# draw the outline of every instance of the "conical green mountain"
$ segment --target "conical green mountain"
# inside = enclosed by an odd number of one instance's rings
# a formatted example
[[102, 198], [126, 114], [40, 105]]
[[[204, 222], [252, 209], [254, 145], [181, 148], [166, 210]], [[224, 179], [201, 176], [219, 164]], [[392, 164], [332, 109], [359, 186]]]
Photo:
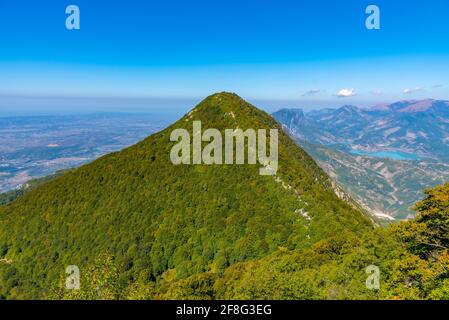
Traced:
[[[103, 254], [113, 256], [118, 267], [121, 285], [125, 286], [140, 277], [157, 282], [167, 270], [174, 270], [178, 279], [205, 272], [219, 272], [238, 262], [262, 258], [281, 247], [293, 250], [307, 248], [321, 240], [346, 231], [357, 234], [373, 227], [369, 219], [335, 194], [331, 181], [309, 156], [286, 135], [272, 117], [233, 94], [219, 93], [208, 97], [188, 114], [168, 128], [122, 151], [110, 154], [66, 174], [24, 195], [9, 205], [0, 207], [0, 296], [25, 298], [45, 297], [64, 275], [67, 265], [78, 265], [81, 270]], [[222, 132], [226, 129], [279, 129], [279, 167], [276, 175], [259, 175], [260, 164], [226, 165], [174, 165], [170, 160], [170, 151], [176, 142], [169, 141], [173, 129], [183, 128], [192, 133], [192, 123], [201, 120], [203, 130], [214, 127]]]

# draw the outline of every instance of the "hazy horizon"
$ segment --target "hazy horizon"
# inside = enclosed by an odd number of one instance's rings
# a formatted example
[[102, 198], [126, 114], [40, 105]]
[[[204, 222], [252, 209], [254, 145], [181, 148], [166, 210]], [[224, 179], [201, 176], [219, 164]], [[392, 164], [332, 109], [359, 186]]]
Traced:
[[[72, 115], [99, 113], [114, 113], [153, 114], [159, 116], [163, 116], [174, 119], [183, 115], [198, 104], [198, 103], [207, 96], [197, 98], [139, 97], [97, 97], [75, 96], [47, 96], [29, 95], [25, 96], [9, 95], [0, 95], [0, 117], [35, 116]], [[398, 101], [411, 100], [423, 100], [427, 99], [440, 100], [448, 100], [446, 99], [427, 98], [421, 99], [405, 99], [389, 101], [368, 102], [353, 100], [350, 102], [346, 100], [332, 101], [320, 101], [268, 99], [259, 99], [243, 97], [249, 102], [267, 112], [272, 113], [281, 109], [288, 108], [296, 108], [303, 109], [305, 112], [315, 110], [330, 108], [337, 108], [347, 105], [351, 105], [361, 108], [369, 108], [381, 104], [390, 104]]]

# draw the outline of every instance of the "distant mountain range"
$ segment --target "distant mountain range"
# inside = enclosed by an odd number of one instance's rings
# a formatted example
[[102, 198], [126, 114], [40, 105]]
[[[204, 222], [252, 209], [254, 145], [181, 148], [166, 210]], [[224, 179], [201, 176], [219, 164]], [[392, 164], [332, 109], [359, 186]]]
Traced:
[[381, 105], [368, 109], [363, 109], [353, 106], [346, 105], [337, 109], [327, 109], [309, 112], [305, 114], [301, 109], [284, 109], [274, 113], [275, 118], [286, 126], [296, 137], [315, 143], [332, 146], [345, 151], [356, 152], [368, 154], [375, 152], [391, 152], [394, 158], [394, 152], [399, 157], [409, 155], [412, 159], [425, 158], [449, 162], [449, 101], [429, 100], [416, 101], [402, 101], [387, 105]]
[[449, 102], [429, 99], [417, 101], [411, 100], [376, 106], [368, 109], [347, 105], [337, 109], [325, 109], [305, 113], [300, 109], [283, 109], [272, 114], [284, 127], [320, 164], [355, 199], [377, 217], [392, 220], [412, 217], [413, 212], [408, 208], [423, 196], [422, 189], [440, 184], [449, 180]]

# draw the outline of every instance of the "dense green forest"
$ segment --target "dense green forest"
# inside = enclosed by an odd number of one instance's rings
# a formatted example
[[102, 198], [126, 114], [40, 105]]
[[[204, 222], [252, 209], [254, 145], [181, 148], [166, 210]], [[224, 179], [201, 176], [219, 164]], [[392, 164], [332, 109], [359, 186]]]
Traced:
[[[427, 197], [415, 206], [420, 213], [415, 220], [380, 228], [350, 201], [304, 151], [291, 140], [271, 117], [233, 94], [221, 93], [208, 97], [189, 113], [170, 127], [129, 148], [106, 156], [54, 179], [24, 194], [14, 201], [0, 207], [0, 298], [15, 299], [327, 299], [385, 298], [396, 299], [449, 298], [448, 218], [449, 185], [427, 191]], [[259, 165], [172, 165], [169, 156], [172, 145], [170, 134], [174, 128], [185, 128], [191, 132], [193, 120], [201, 120], [204, 128], [279, 129], [279, 170], [275, 176], [259, 176]], [[81, 272], [81, 289], [72, 291], [64, 289], [67, 265], [78, 265]], [[379, 291], [366, 289], [366, 268], [369, 264], [379, 266], [381, 273], [381, 285]]]
[[[449, 184], [426, 191], [426, 198], [414, 206], [419, 213], [416, 219], [365, 232], [361, 237], [351, 232], [346, 232], [327, 238], [305, 249], [293, 250], [281, 247], [262, 258], [233, 264], [221, 271], [209, 271], [182, 278], [177, 277], [177, 268], [167, 270], [156, 281], [148, 281], [144, 275], [125, 285], [120, 284], [120, 268], [111, 255], [101, 255], [87, 267], [83, 279], [84, 287], [78, 291], [66, 291], [61, 284], [47, 297], [53, 299], [421, 299], [449, 299], [449, 221], [448, 217], [449, 197]], [[378, 290], [371, 290], [366, 287], [366, 267], [373, 264], [380, 268], [380, 286]]]

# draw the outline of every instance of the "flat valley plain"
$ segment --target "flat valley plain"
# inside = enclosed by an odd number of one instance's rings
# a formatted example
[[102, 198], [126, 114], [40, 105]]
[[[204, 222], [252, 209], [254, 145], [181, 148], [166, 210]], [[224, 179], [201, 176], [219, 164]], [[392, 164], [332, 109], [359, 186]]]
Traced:
[[30, 180], [52, 174], [59, 170], [80, 166], [101, 156], [127, 147], [162, 129], [168, 125], [168, 120], [162, 117], [149, 114], [96, 113], [97, 114], [53, 116], [11, 117], [0, 118], [0, 193], [20, 188], [24, 184]]

